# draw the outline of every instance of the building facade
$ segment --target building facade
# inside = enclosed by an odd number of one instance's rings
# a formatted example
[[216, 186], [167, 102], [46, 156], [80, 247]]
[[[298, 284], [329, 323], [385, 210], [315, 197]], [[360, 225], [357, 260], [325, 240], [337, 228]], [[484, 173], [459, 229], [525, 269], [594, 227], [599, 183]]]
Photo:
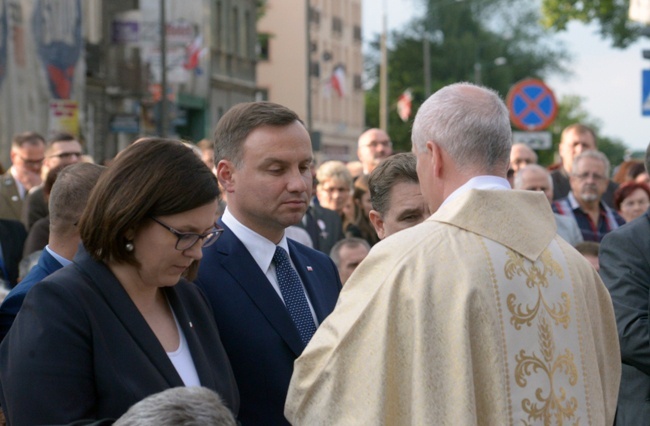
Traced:
[[333, 159], [346, 161], [356, 159], [356, 147], [357, 139], [364, 129], [364, 94], [362, 86], [363, 62], [361, 28], [361, 0], [267, 0], [263, 15], [258, 22], [258, 49], [257, 84], [260, 89], [260, 97], [288, 106], [299, 114], [310, 130], [318, 162]]
[[[165, 56], [162, 51], [160, 17], [162, 0], [0, 0], [0, 161], [8, 166], [11, 136], [29, 129], [46, 135], [65, 129], [80, 136], [89, 154], [99, 162], [113, 158], [124, 147], [140, 136], [165, 134], [195, 142], [210, 135], [219, 118], [235, 103], [255, 100], [256, 22], [259, 3], [255, 0], [165, 0]], [[166, 62], [164, 83], [162, 76], [163, 56]], [[166, 105], [162, 107], [164, 85]]]

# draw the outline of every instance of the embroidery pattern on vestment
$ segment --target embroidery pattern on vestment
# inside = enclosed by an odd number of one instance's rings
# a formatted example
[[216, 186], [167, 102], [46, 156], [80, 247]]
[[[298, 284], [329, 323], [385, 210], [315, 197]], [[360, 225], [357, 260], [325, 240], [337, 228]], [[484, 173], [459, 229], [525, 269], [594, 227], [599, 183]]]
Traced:
[[567, 341], [555, 338], [554, 326], [565, 330], [569, 329], [572, 319], [571, 295], [564, 291], [559, 293], [549, 290], [549, 279], [561, 280], [566, 277], [560, 264], [553, 259], [551, 251], [547, 249], [543, 252], [538, 261], [532, 262], [511, 250], [507, 250], [507, 259], [504, 266], [504, 275], [509, 280], [525, 278], [525, 289], [521, 286], [514, 286], [518, 291], [507, 294], [506, 303], [510, 316], [509, 323], [518, 331], [526, 333], [530, 339], [535, 332], [537, 337], [530, 347], [520, 348], [514, 355], [514, 381], [521, 388], [534, 387], [534, 398], [526, 396], [521, 401], [521, 408], [528, 418], [522, 424], [529, 425], [541, 423], [548, 425], [580, 424], [580, 418], [575, 416], [579, 405], [578, 399], [574, 394], [580, 391], [576, 386], [580, 380], [574, 352], [568, 347], [558, 347], [558, 344], [564, 345]]

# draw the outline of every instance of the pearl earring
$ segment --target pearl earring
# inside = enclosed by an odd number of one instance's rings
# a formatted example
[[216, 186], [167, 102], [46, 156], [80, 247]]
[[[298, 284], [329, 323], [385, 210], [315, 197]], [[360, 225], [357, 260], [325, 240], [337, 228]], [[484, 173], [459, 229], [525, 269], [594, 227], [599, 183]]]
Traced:
[[133, 252], [134, 248], [134, 246], [132, 242], [127, 242], [125, 245], [125, 249], [129, 252]]

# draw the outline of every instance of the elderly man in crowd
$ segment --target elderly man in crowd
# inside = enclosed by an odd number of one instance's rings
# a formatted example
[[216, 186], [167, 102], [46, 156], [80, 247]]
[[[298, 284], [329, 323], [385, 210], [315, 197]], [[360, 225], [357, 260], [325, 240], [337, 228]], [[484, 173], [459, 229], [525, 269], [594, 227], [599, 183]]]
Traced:
[[372, 172], [382, 160], [388, 157], [392, 154], [392, 143], [387, 133], [380, 129], [376, 128], [372, 128], [362, 133], [358, 140], [358, 148], [357, 155], [363, 167], [363, 174], [368, 174]]
[[[553, 188], [550, 174], [547, 169], [536, 164], [531, 164], [519, 170], [514, 179], [514, 189], [524, 190], [539, 191], [543, 192], [549, 201], [549, 203], [552, 203]], [[583, 238], [580, 230], [575, 220], [569, 217], [554, 213], [558, 234], [573, 246], [582, 242]]]
[[520, 170], [528, 165], [533, 164], [537, 164], [538, 158], [536, 153], [529, 146], [524, 143], [517, 143], [512, 145], [510, 156], [510, 168], [516, 173]]
[[[592, 150], [597, 150], [596, 136], [593, 130], [587, 126], [577, 123], [568, 126], [562, 131], [560, 143], [558, 147], [561, 163], [551, 174], [553, 180], [554, 192], [553, 199], [555, 200], [566, 197], [571, 190], [570, 178], [575, 157], [585, 151]], [[613, 195], [618, 186], [615, 182], [609, 180], [603, 198], [604, 202], [610, 206], [613, 206]]]
[[335, 244], [330, 253], [331, 258], [337, 267], [341, 280], [342, 284], [345, 284], [354, 271], [365, 258], [368, 254], [370, 250], [370, 245], [363, 239], [354, 237], [350, 237], [339, 241]]
[[554, 212], [568, 217], [574, 220], [580, 229], [585, 241], [600, 242], [605, 234], [617, 228], [626, 222], [601, 199], [608, 186], [610, 165], [608, 159], [603, 153], [593, 150], [587, 150], [575, 157], [570, 178], [571, 191], [567, 197], [554, 201], [552, 205]]
[[296, 364], [284, 413], [293, 425], [453, 424], [466, 425], [613, 423], [621, 371], [614, 315], [609, 294], [590, 264], [555, 233], [555, 224], [546, 196], [532, 191], [511, 191], [506, 179], [512, 135], [507, 107], [494, 91], [463, 82], [439, 89], [420, 108], [414, 121], [412, 137], [421, 189], [433, 215], [421, 224], [402, 231], [377, 244], [344, 287], [334, 312], [326, 319]]

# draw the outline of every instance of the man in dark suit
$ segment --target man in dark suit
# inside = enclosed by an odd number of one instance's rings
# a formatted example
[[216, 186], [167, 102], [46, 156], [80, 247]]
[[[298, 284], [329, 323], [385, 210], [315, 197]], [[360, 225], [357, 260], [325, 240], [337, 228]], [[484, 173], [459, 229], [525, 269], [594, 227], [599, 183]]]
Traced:
[[[650, 211], [627, 224], [605, 235], [601, 243], [599, 259], [601, 277], [610, 292], [616, 316], [622, 360], [622, 372], [615, 425], [650, 425], [650, 405], [647, 400], [650, 393], [650, 332], [648, 326], [648, 318], [650, 314]], [[650, 168], [650, 144], [645, 157], [646, 168]]]
[[311, 173], [312, 151], [308, 132], [294, 112], [282, 106], [267, 102], [237, 104], [220, 119], [214, 134], [217, 177], [227, 194], [228, 205], [219, 223], [225, 230], [217, 243], [205, 249], [197, 280], [212, 305], [223, 343], [232, 365], [240, 393], [241, 403], [238, 419], [245, 425], [273, 425], [288, 424], [283, 414], [285, 399], [295, 360], [302, 352], [317, 327], [334, 308], [341, 286], [336, 267], [328, 256], [286, 238], [285, 228], [298, 223], [306, 212], [311, 195]]
[[[312, 201], [309, 210], [302, 220], [297, 223], [296, 226], [303, 228], [307, 231], [312, 241], [313, 248], [327, 254], [331, 251], [332, 247], [339, 241], [344, 238], [342, 227], [341, 218], [335, 211], [323, 207]], [[313, 231], [311, 230], [309, 221], [313, 221]], [[308, 215], [312, 215], [310, 219]]]
[[25, 229], [22, 223], [16, 220], [12, 220], [0, 219], [0, 245], [1, 249], [0, 264], [0, 279], [6, 281], [9, 287], [14, 287], [17, 282], [20, 261], [22, 257], [23, 247], [27, 234]]
[[45, 142], [42, 136], [34, 132], [26, 132], [13, 135], [10, 155], [12, 166], [5, 174], [0, 177], [0, 219], [21, 220], [23, 208], [23, 200], [30, 189], [41, 183], [41, 171], [44, 160]]
[[38, 260], [38, 264], [32, 268], [22, 281], [8, 294], [0, 306], [0, 342], [4, 339], [21, 307], [26, 296], [32, 287], [49, 275], [71, 263], [77, 251], [81, 241], [78, 224], [91, 192], [98, 180], [105, 167], [89, 163], [82, 163], [68, 167], [61, 171], [59, 177], [53, 186], [49, 203], [50, 222], [49, 233], [49, 242], [42, 252]]

